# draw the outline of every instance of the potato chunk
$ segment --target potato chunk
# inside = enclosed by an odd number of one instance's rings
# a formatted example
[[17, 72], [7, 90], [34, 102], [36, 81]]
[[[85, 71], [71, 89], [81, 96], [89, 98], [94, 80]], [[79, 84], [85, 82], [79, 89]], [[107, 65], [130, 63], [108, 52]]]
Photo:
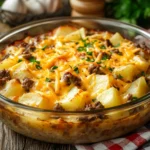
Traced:
[[135, 64], [138, 68], [139, 69], [142, 71], [147, 71], [148, 68], [150, 64], [148, 64], [150, 63], [146, 61], [143, 57], [139, 56], [135, 56], [134, 55], [133, 60]]
[[107, 108], [115, 106], [122, 104], [120, 96], [118, 90], [116, 88], [112, 87], [113, 88], [108, 88], [110, 89], [106, 90], [97, 96], [97, 100], [101, 102], [103, 104], [105, 108]]
[[78, 30], [67, 35], [66, 34], [65, 40], [70, 41], [77, 41], [81, 39], [84, 39], [85, 37], [85, 30], [86, 29], [82, 28]]
[[73, 87], [66, 96], [62, 99], [60, 103], [62, 107], [66, 110], [71, 111], [79, 110], [83, 109], [85, 105], [88, 101], [89, 100], [89, 96], [87, 92], [81, 91], [83, 90], [76, 88], [78, 87]]
[[19, 98], [18, 102], [29, 106], [36, 107], [44, 109], [49, 109], [50, 108], [50, 104], [48, 99], [44, 98], [41, 94], [37, 93], [26, 93], [24, 94]]
[[130, 65], [116, 67], [113, 72], [113, 75], [117, 77], [120, 76], [122, 77], [122, 80], [126, 81], [130, 81], [131, 82], [136, 74], [137, 74], [137, 69], [135, 65], [129, 64]]
[[114, 45], [113, 46], [119, 45], [118, 44], [122, 43], [123, 39], [124, 40], [122, 36], [118, 33], [116, 33], [110, 38], [110, 42]]
[[93, 97], [96, 93], [96, 95], [102, 92], [110, 87], [111, 80], [109, 76], [107, 75], [97, 75], [93, 76], [93, 77], [91, 81], [92, 91], [92, 92]]
[[140, 98], [141, 97], [146, 94], [149, 90], [149, 88], [146, 82], [144, 77], [141, 77], [139, 78], [133, 82], [132, 83], [130, 87], [127, 91], [123, 96], [123, 99], [126, 99], [126, 97], [129, 93], [130, 94], [134, 97]]
[[0, 70], [4, 69], [8, 69], [17, 63], [17, 59], [15, 58], [11, 59], [13, 58], [10, 58], [6, 59], [1, 62], [0, 63]]
[[58, 27], [55, 31], [54, 29], [54, 37], [65, 36], [75, 31], [76, 30], [78, 30], [74, 27], [66, 26], [60, 26], [62, 27]]
[[5, 86], [1, 91], [1, 94], [9, 98], [14, 97], [12, 96], [17, 96], [15, 97], [20, 96], [24, 93], [24, 90], [18, 80], [14, 79], [13, 79], [9, 81], [8, 81]]
[[27, 62], [21, 62], [17, 64], [12, 67], [11, 67], [10, 71], [12, 72], [12, 76], [13, 78], [17, 78], [21, 80], [25, 78], [26, 77], [31, 78], [32, 75], [31, 74], [29, 70], [28, 71], [28, 67], [26, 63]]

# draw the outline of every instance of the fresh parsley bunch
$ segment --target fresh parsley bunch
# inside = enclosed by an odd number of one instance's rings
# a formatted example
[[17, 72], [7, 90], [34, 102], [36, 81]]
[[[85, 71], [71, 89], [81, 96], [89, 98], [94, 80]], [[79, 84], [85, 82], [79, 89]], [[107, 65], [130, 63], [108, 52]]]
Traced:
[[106, 7], [106, 15], [109, 17], [113, 17], [120, 20], [128, 23], [141, 25], [144, 26], [150, 27], [150, 0], [113, 0], [113, 1], [107, 4]]

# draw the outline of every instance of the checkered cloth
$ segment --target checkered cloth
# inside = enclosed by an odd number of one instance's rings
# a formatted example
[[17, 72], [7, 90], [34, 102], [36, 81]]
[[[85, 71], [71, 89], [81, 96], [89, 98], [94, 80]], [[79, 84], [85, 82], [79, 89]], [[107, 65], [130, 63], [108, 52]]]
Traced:
[[[87, 145], [76, 145], [77, 150], [134, 150], [138, 149], [143, 150], [150, 150], [150, 143], [147, 142], [150, 141], [150, 121], [148, 124], [138, 130], [137, 130], [133, 133], [131, 133], [125, 137], [113, 139], [112, 140], [100, 142], [95, 144]], [[146, 146], [143, 146], [144, 145]]]

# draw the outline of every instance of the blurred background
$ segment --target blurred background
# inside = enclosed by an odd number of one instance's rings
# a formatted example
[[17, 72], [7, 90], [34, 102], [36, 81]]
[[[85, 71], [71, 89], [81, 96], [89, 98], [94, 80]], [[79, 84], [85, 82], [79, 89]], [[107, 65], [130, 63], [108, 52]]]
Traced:
[[96, 16], [116, 19], [125, 22], [132, 24], [138, 25], [147, 29], [149, 29], [150, 27], [150, 0], [0, 0], [0, 32], [2, 31], [4, 32], [15, 26], [33, 21], [33, 20], [37, 20], [47, 18], [57, 17], [64, 16]]

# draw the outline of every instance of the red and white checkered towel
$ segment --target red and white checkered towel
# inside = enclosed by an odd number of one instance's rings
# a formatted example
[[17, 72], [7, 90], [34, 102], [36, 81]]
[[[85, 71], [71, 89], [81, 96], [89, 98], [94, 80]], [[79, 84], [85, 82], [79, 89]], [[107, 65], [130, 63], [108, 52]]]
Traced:
[[89, 145], [76, 145], [77, 150], [134, 150], [138, 149], [145, 150], [150, 150], [150, 143], [148, 144], [143, 148], [143, 145], [147, 143], [149, 140], [150, 142], [150, 123], [148, 123], [148, 124], [138, 130], [134, 133], [131, 133], [125, 137], [118, 138], [107, 141], [105, 141]]

